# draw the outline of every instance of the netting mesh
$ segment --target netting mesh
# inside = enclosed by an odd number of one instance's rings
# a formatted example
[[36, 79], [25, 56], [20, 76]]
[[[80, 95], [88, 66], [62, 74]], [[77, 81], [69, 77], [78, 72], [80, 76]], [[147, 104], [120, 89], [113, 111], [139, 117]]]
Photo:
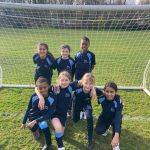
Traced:
[[[18, 84], [22, 85], [27, 84], [27, 85], [34, 84], [34, 72], [35, 66], [32, 61], [32, 56], [36, 49], [36, 45], [40, 42], [46, 42], [49, 46], [51, 51], [55, 57], [59, 57], [60, 53], [58, 49], [60, 45], [65, 43], [70, 45], [73, 50], [70, 55], [74, 58], [74, 54], [80, 49], [80, 39], [84, 36], [90, 37], [91, 44], [89, 49], [96, 55], [96, 63], [97, 63], [93, 72], [96, 77], [96, 85], [102, 85], [109, 80], [114, 81], [121, 86], [142, 86], [144, 70], [148, 61], [150, 58], [150, 9], [142, 10], [107, 10], [98, 10], [94, 11], [94, 9], [86, 10], [72, 10], [58, 9], [60, 10], [48, 9], [29, 9], [22, 7], [14, 8], [0, 7], [0, 61], [3, 71], [3, 84]], [[58, 75], [55, 70], [53, 77], [53, 83]]]

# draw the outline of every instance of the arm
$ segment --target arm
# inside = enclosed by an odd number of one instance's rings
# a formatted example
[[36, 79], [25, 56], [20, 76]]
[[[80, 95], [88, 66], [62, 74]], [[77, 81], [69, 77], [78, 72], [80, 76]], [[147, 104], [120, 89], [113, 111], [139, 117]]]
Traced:
[[33, 56], [33, 61], [35, 65], [39, 59], [40, 58], [38, 53], [35, 53]]
[[70, 86], [71, 86], [73, 91], [77, 89], [80, 85], [79, 81], [81, 80], [76, 80], [72, 82], [71, 81]]
[[50, 103], [48, 110], [46, 114], [34, 120], [28, 124], [28, 128], [31, 128], [36, 124], [43, 121], [48, 120], [50, 119], [51, 115], [55, 112], [56, 108], [56, 102], [55, 99], [51, 105]]
[[41, 94], [37, 89], [37, 87], [35, 87], [35, 92], [37, 95], [39, 99], [39, 101], [38, 106], [40, 110], [43, 110], [45, 106], [45, 102], [44, 98]]
[[120, 102], [122, 103], [118, 102], [118, 106], [116, 112], [114, 120], [115, 124], [115, 132], [119, 133], [120, 131], [121, 124], [122, 120], [122, 114], [123, 106], [122, 102]]
[[119, 133], [116, 132], [111, 142], [111, 144], [113, 148], [117, 146], [119, 142]]
[[72, 66], [72, 81], [75, 73], [75, 61], [74, 64]]
[[58, 68], [57, 67], [57, 60], [53, 60], [52, 64], [53, 62], [52, 67], [54, 69]]
[[24, 115], [22, 122], [22, 127], [21, 125], [22, 128], [25, 127], [26, 122], [29, 114], [29, 112], [32, 107], [32, 97], [31, 97], [29, 102], [28, 105], [28, 106]]
[[91, 71], [94, 69], [95, 65], [91, 65]]
[[95, 58], [95, 57], [94, 53], [92, 58], [91, 65], [91, 72], [93, 70], [96, 63]]
[[96, 87], [96, 94], [97, 98], [98, 98], [103, 95], [103, 91]]
[[116, 112], [114, 122], [115, 120], [115, 134], [113, 138], [111, 143], [112, 145], [112, 147], [114, 147], [118, 145], [119, 141], [119, 134], [121, 129], [122, 115], [123, 105], [121, 99], [119, 103], [118, 101], [118, 105], [117, 110]]
[[55, 112], [56, 108], [56, 98], [52, 93], [52, 97], [51, 95], [48, 105], [47, 103], [48, 109], [46, 113], [47, 114], [45, 114], [42, 116], [36, 119], [37, 122], [41, 122], [45, 120], [49, 120], [52, 114]]
[[34, 126], [34, 125], [39, 123], [40, 122], [47, 120], [49, 120], [51, 115], [50, 114], [48, 111], [47, 114], [38, 118], [39, 119], [34, 120], [27, 124], [29, 125], [26, 127], [31, 128]]
[[96, 91], [95, 86], [92, 86], [91, 93], [90, 91], [90, 95], [92, 98], [93, 99], [97, 98], [96, 97]]
[[98, 88], [94, 86], [93, 86], [91, 90], [90, 96], [94, 99], [96, 99], [98, 96], [98, 98], [103, 95], [103, 92]]

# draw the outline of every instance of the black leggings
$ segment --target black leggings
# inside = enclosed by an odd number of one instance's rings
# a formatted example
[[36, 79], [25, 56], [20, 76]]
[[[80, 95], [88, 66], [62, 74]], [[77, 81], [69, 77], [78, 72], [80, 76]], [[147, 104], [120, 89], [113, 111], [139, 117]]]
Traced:
[[91, 141], [93, 137], [93, 119], [92, 110], [92, 106], [90, 105], [80, 106], [76, 104], [74, 104], [73, 109], [73, 120], [76, 124], [80, 119], [80, 112], [84, 110], [86, 115], [87, 125], [88, 137], [88, 141]]
[[[115, 124], [114, 120], [107, 122], [109, 121], [105, 121], [102, 115], [100, 115], [97, 122], [95, 130], [96, 134], [100, 135], [105, 133], [106, 131], [106, 129], [107, 131], [111, 124], [112, 128], [112, 133], [113, 131], [112, 136], [113, 138], [115, 134]], [[121, 126], [120, 129], [119, 134], [120, 136], [121, 130]]]
[[30, 130], [33, 132], [35, 132], [39, 127], [40, 129], [43, 133], [45, 137], [45, 140], [47, 145], [51, 145], [52, 144], [51, 139], [51, 135], [49, 127], [47, 122], [46, 121], [42, 121], [44, 122], [41, 122], [37, 124], [34, 125]]

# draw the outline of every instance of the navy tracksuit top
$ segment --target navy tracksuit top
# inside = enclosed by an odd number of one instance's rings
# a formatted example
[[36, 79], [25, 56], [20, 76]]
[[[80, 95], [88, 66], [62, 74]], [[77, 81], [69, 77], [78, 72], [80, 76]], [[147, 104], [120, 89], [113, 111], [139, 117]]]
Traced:
[[56, 69], [57, 67], [58, 74], [63, 71], [64, 71], [64, 70], [69, 72], [72, 77], [73, 78], [75, 70], [75, 62], [73, 58], [69, 57], [69, 59], [62, 59], [62, 57], [60, 57], [56, 59]]
[[35, 93], [33, 94], [32, 95], [29, 102], [28, 106], [24, 115], [22, 123], [25, 124], [28, 118], [30, 122], [31, 121], [36, 120], [38, 122], [42, 122], [42, 121], [50, 119], [51, 115], [55, 112], [56, 108], [56, 104], [55, 97], [53, 93], [49, 93], [49, 94], [45, 99], [44, 97], [45, 101], [45, 106], [44, 110], [40, 110], [38, 107], [39, 99], [38, 97]]
[[96, 63], [95, 60], [95, 56], [92, 52], [88, 50], [86, 53], [82, 53], [81, 51], [77, 52], [75, 56], [75, 79], [80, 80], [84, 74], [92, 71], [92, 65], [93, 67]]
[[116, 95], [114, 99], [110, 101], [111, 100], [106, 100], [108, 99], [104, 96], [100, 96], [98, 100], [98, 103], [101, 104], [102, 108], [101, 116], [103, 119], [103, 121], [109, 124], [110, 122], [110, 125], [112, 121], [114, 122], [115, 126], [115, 132], [119, 132], [120, 130], [122, 116], [123, 104], [120, 96], [118, 95]]
[[35, 76], [36, 80], [38, 77], [42, 76], [48, 79], [48, 81], [50, 77], [51, 78], [53, 74], [53, 69], [55, 69], [55, 62], [53, 62], [50, 56], [48, 55], [50, 54], [47, 54], [45, 59], [41, 59], [38, 53], [35, 53], [33, 57], [33, 61], [37, 66], [36, 65]]
[[56, 103], [56, 112], [53, 114], [59, 115], [57, 116], [65, 117], [67, 116], [67, 112], [70, 107], [70, 106], [72, 103], [72, 91], [74, 91], [77, 86], [78, 82], [76, 81], [72, 82], [68, 87], [64, 88], [61, 88], [60, 86], [60, 92], [57, 94], [56, 95], [57, 102]]

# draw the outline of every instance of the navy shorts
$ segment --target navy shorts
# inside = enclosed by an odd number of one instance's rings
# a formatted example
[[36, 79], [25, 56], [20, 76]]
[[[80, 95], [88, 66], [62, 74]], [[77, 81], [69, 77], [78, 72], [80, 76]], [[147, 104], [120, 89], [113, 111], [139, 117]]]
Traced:
[[60, 121], [63, 127], [65, 127], [67, 119], [67, 117], [64, 117], [63, 115], [63, 117], [59, 115], [55, 114], [53, 114], [51, 118], [51, 120], [54, 118], [58, 118]]

